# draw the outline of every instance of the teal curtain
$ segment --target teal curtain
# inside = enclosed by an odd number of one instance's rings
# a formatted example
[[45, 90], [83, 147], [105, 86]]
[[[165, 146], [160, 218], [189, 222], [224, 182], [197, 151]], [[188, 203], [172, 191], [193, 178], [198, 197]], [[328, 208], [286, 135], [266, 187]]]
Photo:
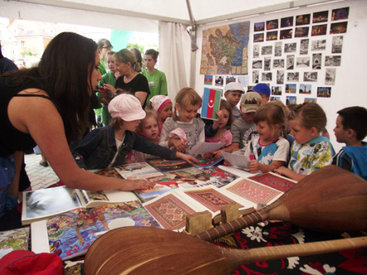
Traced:
[[128, 31], [120, 30], [112, 30], [111, 34], [111, 38], [110, 41], [113, 47], [113, 51], [117, 52], [118, 51], [124, 48], [126, 48], [131, 36], [132, 36], [132, 32]]

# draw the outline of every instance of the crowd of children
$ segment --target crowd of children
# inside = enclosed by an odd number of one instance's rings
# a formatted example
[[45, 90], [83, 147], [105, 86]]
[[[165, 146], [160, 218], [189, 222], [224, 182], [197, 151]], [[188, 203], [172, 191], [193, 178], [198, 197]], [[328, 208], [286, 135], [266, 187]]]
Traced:
[[[272, 171], [298, 181], [316, 170], [328, 165], [334, 164], [353, 172], [366, 179], [367, 175], [367, 143], [363, 141], [367, 134], [366, 120], [367, 110], [362, 107], [350, 107], [339, 111], [334, 132], [338, 142], [347, 143], [337, 155], [325, 132], [327, 119], [324, 110], [316, 103], [305, 103], [287, 107], [279, 101], [269, 101], [270, 90], [267, 84], [260, 83], [246, 93], [240, 83], [232, 82], [226, 86], [224, 97], [221, 101], [216, 120], [202, 120], [197, 113], [202, 106], [202, 99], [194, 89], [187, 87], [178, 92], [173, 103], [167, 95], [156, 95], [151, 98], [145, 112], [140, 106], [138, 100], [131, 95], [123, 94], [115, 97], [110, 103], [108, 109], [112, 117], [112, 124], [89, 133], [74, 151], [74, 155], [81, 167], [92, 169], [109, 167], [125, 163], [142, 161], [155, 156], [166, 158], [178, 157], [191, 162], [197, 162], [196, 156], [189, 156], [190, 149], [199, 142], [222, 142], [224, 146], [222, 150], [244, 155], [248, 160], [248, 170], [252, 173]], [[229, 165], [228, 161], [223, 164]]]

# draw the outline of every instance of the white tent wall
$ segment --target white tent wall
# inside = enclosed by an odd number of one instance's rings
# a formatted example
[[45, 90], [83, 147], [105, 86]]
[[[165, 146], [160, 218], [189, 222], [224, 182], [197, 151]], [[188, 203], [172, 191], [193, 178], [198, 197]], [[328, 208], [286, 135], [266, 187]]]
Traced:
[[[228, 20], [206, 25], [200, 25], [198, 32], [198, 46], [196, 62], [196, 72], [195, 89], [202, 95], [204, 88], [204, 75], [199, 75], [200, 67], [202, 44], [202, 31], [205, 29], [239, 22], [250, 21], [250, 31], [248, 49], [248, 63], [249, 85], [252, 85], [252, 71], [251, 67], [252, 61], [253, 41], [253, 23], [279, 18], [304, 14], [328, 10], [330, 15], [331, 10], [337, 8], [350, 7], [349, 13], [347, 33], [343, 34], [344, 37], [341, 62], [341, 66], [336, 68], [336, 76], [335, 85], [332, 86], [331, 98], [317, 98], [317, 103], [320, 104], [325, 111], [328, 119], [327, 128], [333, 145], [337, 152], [343, 144], [337, 143], [333, 131], [337, 115], [336, 112], [342, 108], [356, 105], [367, 107], [367, 73], [365, 67], [367, 63], [367, 38], [366, 34], [367, 24], [367, 1], [363, 0], [348, 0], [330, 4], [324, 4], [311, 7], [303, 7], [299, 9], [264, 15], [233, 20]], [[312, 82], [312, 86], [329, 86], [324, 83], [325, 78], [319, 76], [318, 82]], [[280, 40], [284, 43], [295, 42], [299, 40], [299, 38], [294, 39]], [[317, 36], [315, 37], [309, 37], [310, 41], [320, 39], [326, 36]], [[297, 103], [303, 103], [303, 97], [299, 100], [298, 90], [297, 92]], [[273, 76], [273, 80], [269, 83], [276, 86], [276, 81]], [[267, 45], [264, 41], [260, 46]], [[282, 100], [285, 99], [284, 90]], [[298, 55], [299, 49], [297, 49], [296, 58]], [[327, 41], [331, 41], [330, 36]], [[312, 97], [316, 97], [315, 93]], [[331, 48], [331, 45], [326, 46]]]
[[84, 25], [93, 26], [101, 28], [107, 28], [141, 32], [153, 32], [158, 33], [158, 22], [157, 20], [134, 17], [124, 16], [116, 14], [107, 13], [92, 11], [69, 8], [59, 7], [39, 4], [11, 1], [0, 0], [0, 16], [16, 19], [33, 20], [38, 21], [58, 23], [64, 23]]

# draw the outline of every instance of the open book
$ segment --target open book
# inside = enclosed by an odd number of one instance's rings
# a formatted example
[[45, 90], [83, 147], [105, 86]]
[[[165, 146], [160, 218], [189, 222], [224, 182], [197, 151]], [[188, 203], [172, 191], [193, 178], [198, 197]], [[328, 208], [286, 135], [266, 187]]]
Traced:
[[87, 208], [99, 206], [109, 203], [114, 202], [116, 203], [136, 200], [137, 198], [132, 192], [118, 191], [89, 191], [69, 188], [65, 186], [61, 186], [59, 187], [49, 188], [32, 191], [23, 192], [22, 221], [23, 225], [31, 223], [31, 222], [49, 217], [74, 209], [82, 207]]
[[64, 260], [85, 254], [90, 246], [99, 236], [112, 229], [127, 226], [160, 227], [156, 220], [149, 214], [139, 201], [130, 201], [125, 203], [107, 204], [94, 208], [77, 208], [44, 220], [38, 221], [31, 224], [32, 233], [31, 238], [32, 251], [39, 253], [45, 252], [57, 254]]

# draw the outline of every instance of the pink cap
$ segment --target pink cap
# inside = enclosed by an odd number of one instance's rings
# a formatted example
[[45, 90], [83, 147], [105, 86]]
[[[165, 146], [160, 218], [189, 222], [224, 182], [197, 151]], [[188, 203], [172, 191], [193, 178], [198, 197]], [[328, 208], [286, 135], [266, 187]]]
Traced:
[[155, 95], [157, 96], [153, 96], [150, 100], [150, 103], [154, 111], [155, 111], [159, 114], [168, 103], [172, 103], [171, 99], [168, 96], [164, 95]]

